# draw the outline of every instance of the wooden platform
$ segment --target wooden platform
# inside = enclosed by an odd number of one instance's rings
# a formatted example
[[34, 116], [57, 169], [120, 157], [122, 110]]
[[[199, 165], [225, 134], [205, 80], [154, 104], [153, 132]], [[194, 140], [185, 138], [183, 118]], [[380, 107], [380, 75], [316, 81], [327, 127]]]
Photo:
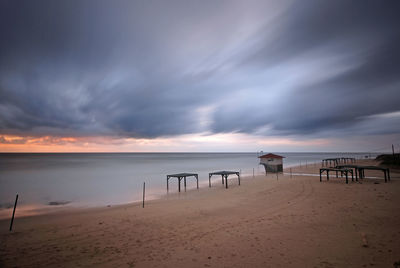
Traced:
[[198, 174], [196, 173], [179, 173], [177, 174], [173, 174], [167, 175], [167, 191], [169, 191], [169, 179], [174, 177], [178, 178], [178, 190], [180, 193], [181, 189], [181, 181], [183, 178], [184, 182], [184, 187], [186, 192], [186, 177], [195, 177], [197, 184], [197, 189], [199, 189], [198, 178]]
[[388, 168], [384, 168], [375, 166], [357, 166], [357, 170], [360, 178], [362, 179], [365, 178], [365, 170], [379, 170], [384, 172], [384, 178], [385, 182], [390, 181], [390, 172]]
[[320, 168], [320, 183], [322, 180], [322, 173], [325, 172], [326, 172], [327, 176], [327, 181], [329, 181], [329, 172], [331, 171], [335, 171], [336, 173], [336, 178], [338, 178], [338, 172], [341, 172], [342, 177], [344, 173], [346, 180], [346, 184], [348, 184], [348, 174], [350, 173], [352, 177], [352, 181], [354, 181], [353, 169], [341, 168]]
[[355, 174], [356, 176], [356, 180], [358, 180], [358, 176], [360, 179], [364, 179], [365, 177], [365, 170], [379, 170], [384, 172], [384, 176], [385, 182], [390, 181], [390, 172], [388, 168], [386, 168], [375, 166], [369, 166], [351, 165], [338, 165], [335, 167], [340, 169], [343, 168], [349, 168], [354, 169]]
[[225, 180], [225, 187], [228, 188], [228, 181], [227, 179], [229, 175], [233, 175], [233, 174], [237, 175], [238, 179], [238, 183], [240, 186], [240, 173], [235, 171], [216, 171], [218, 172], [213, 172], [209, 173], [209, 187], [211, 187], [211, 177], [214, 175], [221, 175], [222, 179], [222, 184], [224, 184], [224, 178]]

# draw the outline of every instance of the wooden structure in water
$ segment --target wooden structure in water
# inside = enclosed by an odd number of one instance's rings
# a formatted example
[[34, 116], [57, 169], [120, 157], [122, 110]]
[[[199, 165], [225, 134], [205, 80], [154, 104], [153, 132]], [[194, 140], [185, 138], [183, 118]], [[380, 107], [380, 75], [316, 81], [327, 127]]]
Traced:
[[211, 187], [211, 177], [214, 175], [221, 175], [222, 179], [222, 184], [224, 184], [224, 178], [225, 180], [225, 187], [228, 188], [228, 181], [227, 179], [229, 175], [237, 175], [238, 179], [238, 183], [240, 186], [240, 173], [235, 171], [219, 171], [215, 172], [209, 173], [209, 187]]
[[198, 174], [194, 173], [177, 173], [179, 174], [175, 174], [167, 175], [167, 191], [169, 191], [169, 179], [174, 177], [178, 178], [178, 190], [180, 193], [181, 189], [181, 181], [183, 178], [184, 182], [184, 187], [186, 192], [186, 177], [193, 177], [196, 179], [197, 185], [197, 189], [199, 189], [198, 178]]

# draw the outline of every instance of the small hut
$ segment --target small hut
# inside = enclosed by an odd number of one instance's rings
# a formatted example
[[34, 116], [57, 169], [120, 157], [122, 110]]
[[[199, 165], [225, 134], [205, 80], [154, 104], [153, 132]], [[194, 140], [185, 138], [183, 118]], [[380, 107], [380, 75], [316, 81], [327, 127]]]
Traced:
[[282, 172], [283, 170], [283, 158], [285, 158], [285, 157], [270, 153], [260, 156], [259, 155], [260, 162], [259, 164], [264, 166], [265, 168], [266, 173], [269, 172]]

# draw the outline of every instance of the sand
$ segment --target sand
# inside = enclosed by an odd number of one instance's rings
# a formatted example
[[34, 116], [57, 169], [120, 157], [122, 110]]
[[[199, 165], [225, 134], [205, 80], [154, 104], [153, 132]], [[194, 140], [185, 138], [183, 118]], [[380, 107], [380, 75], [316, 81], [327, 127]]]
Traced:
[[[169, 195], [162, 199], [147, 202], [144, 209], [138, 204], [90, 209], [84, 209], [16, 219], [13, 232], [8, 232], [9, 220], [0, 221], [0, 267], [373, 267], [394, 267], [394, 263], [400, 263], [400, 174], [392, 172], [392, 182], [384, 183], [382, 179], [365, 179], [360, 183], [345, 183], [343, 178], [320, 182], [318, 176], [281, 176], [277, 179], [275, 175], [251, 177], [242, 180], [241, 187], [233, 177], [227, 190], [219, 183], [215, 183], [212, 188], [205, 188]], [[318, 174], [318, 167], [310, 166], [293, 169], [292, 172]], [[379, 172], [366, 173], [381, 176]]]

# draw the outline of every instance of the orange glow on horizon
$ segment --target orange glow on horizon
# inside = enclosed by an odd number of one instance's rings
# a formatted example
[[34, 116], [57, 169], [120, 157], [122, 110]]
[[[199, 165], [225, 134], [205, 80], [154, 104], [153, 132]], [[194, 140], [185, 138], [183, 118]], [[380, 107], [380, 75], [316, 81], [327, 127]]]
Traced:
[[240, 152], [249, 151], [254, 151], [267, 148], [278, 150], [281, 148], [293, 147], [320, 146], [328, 145], [331, 141], [323, 139], [299, 140], [288, 138], [257, 136], [239, 133], [223, 133], [217, 134], [201, 133], [199, 134], [190, 134], [171, 137], [162, 137], [151, 139], [147, 138], [105, 137], [60, 137], [48, 136], [34, 137], [32, 136], [0, 135], [0, 152], [172, 152], [221, 151], [236, 151]]

